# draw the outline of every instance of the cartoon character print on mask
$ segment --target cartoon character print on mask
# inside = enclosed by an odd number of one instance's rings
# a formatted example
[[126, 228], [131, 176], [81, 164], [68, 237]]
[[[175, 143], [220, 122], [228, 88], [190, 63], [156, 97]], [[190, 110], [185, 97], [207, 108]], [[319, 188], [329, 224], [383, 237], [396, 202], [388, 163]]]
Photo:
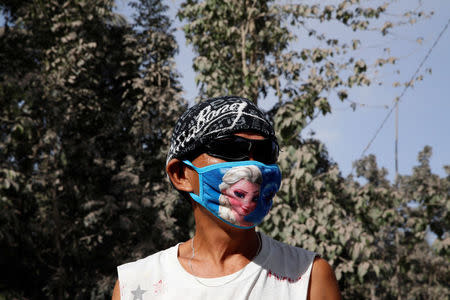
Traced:
[[272, 205], [272, 200], [275, 194], [279, 189], [281, 181], [281, 173], [279, 167], [275, 164], [267, 165], [257, 161], [247, 161], [227, 162], [209, 165], [202, 168], [197, 168], [188, 160], [182, 161], [193, 168], [199, 174], [199, 194], [189, 193], [193, 200], [202, 205], [216, 217], [222, 221], [232, 226], [243, 229], [251, 228], [261, 223], [264, 218], [268, 213]]
[[220, 204], [219, 209], [219, 216], [231, 223], [241, 226], [252, 226], [254, 223], [248, 222], [243, 218], [255, 210], [260, 194], [260, 188], [262, 181], [262, 174], [259, 168], [253, 165], [246, 166], [240, 166], [229, 169], [222, 178], [222, 182], [219, 186], [221, 193], [219, 200]]

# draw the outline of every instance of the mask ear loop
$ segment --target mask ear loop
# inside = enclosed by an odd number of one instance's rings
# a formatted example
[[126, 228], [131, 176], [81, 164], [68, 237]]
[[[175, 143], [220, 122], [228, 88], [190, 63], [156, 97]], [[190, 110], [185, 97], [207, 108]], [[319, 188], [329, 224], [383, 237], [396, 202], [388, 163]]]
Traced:
[[189, 160], [183, 160], [182, 162], [191, 167], [198, 173], [198, 168], [192, 164]]
[[202, 202], [203, 197], [201, 197], [203, 193], [203, 177], [199, 171], [199, 169], [195, 166], [188, 160], [183, 160], [182, 162], [193, 169], [198, 175], [199, 189], [199, 195], [198, 195], [193, 192], [189, 192], [189, 194], [193, 200], [204, 206], [203, 200]]

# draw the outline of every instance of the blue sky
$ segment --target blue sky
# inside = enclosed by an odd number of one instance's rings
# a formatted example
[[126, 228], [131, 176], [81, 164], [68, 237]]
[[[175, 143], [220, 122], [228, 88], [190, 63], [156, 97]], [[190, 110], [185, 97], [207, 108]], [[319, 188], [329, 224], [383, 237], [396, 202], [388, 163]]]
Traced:
[[[413, 25], [405, 25], [393, 30], [391, 34], [381, 40], [374, 31], [357, 36], [362, 42], [360, 53], [369, 63], [371, 58], [376, 57], [388, 46], [391, 50], [391, 55], [400, 58], [394, 66], [383, 68], [375, 77], [374, 82], [383, 81], [383, 85], [372, 84], [368, 87], [353, 89], [350, 94], [351, 99], [363, 105], [357, 107], [354, 112], [350, 107], [350, 103], [342, 102], [332, 98], [332, 113], [314, 120], [304, 132], [315, 131], [315, 137], [325, 143], [333, 160], [337, 162], [344, 176], [352, 171], [352, 162], [358, 159], [389, 111], [385, 106], [390, 108], [395, 98], [401, 94], [403, 87], [393, 88], [392, 83], [396, 81], [405, 82], [409, 80], [450, 18], [450, 0], [407, 1], [403, 0], [394, 2], [391, 13], [398, 14], [421, 5], [421, 10], [435, 12], [431, 18], [422, 20]], [[424, 75], [424, 80], [416, 83], [414, 87], [408, 89], [401, 99], [399, 110], [399, 174], [410, 174], [413, 166], [417, 165], [417, 154], [426, 144], [434, 148], [431, 162], [432, 172], [445, 176], [442, 166], [450, 164], [450, 92], [450, 28], [443, 35], [421, 70], [432, 68], [432, 75]], [[175, 34], [180, 48], [176, 60], [177, 68], [183, 77], [181, 81], [184, 91], [184, 96], [191, 105], [198, 93], [194, 80], [195, 74], [192, 69], [192, 60], [194, 56], [191, 48], [187, 46], [181, 29], [182, 25], [174, 16], [181, 1], [170, 0], [166, 2], [170, 7], [169, 13], [177, 30]], [[393, 113], [365, 154], [375, 154], [379, 165], [388, 169], [390, 179], [394, 178], [395, 113]], [[340, 30], [334, 23], [327, 25], [318, 25], [323, 30], [344, 39], [355, 38], [354, 33]], [[118, 0], [119, 10], [126, 15], [130, 12], [126, 7], [127, 0]], [[268, 109], [275, 100], [267, 99], [260, 102], [262, 107]], [[419, 44], [416, 38], [422, 38], [423, 42]], [[328, 3], [338, 2], [330, 0]]]
[[[399, 174], [410, 174], [412, 166], [417, 165], [417, 154], [426, 144], [433, 147], [433, 155], [431, 161], [432, 171], [444, 176], [443, 165], [450, 164], [450, 117], [450, 75], [450, 29], [447, 29], [423, 66], [422, 73], [427, 68], [432, 68], [432, 74], [425, 76], [423, 81], [416, 83], [414, 87], [408, 89], [401, 99], [399, 110]], [[434, 10], [434, 16], [411, 26], [405, 26], [394, 32], [393, 40], [389, 44], [392, 55], [400, 58], [396, 66], [385, 68], [378, 76], [387, 83], [380, 87], [376, 85], [354, 90], [351, 94], [359, 102], [374, 106], [382, 104], [392, 105], [393, 100], [402, 93], [403, 88], [393, 88], [389, 82], [399, 81], [404, 82], [409, 80], [450, 18], [450, 0], [429, 0], [423, 2], [424, 10]], [[359, 157], [388, 113], [388, 109], [373, 107], [358, 107], [354, 113], [347, 105], [335, 101], [333, 106], [334, 110], [332, 114], [317, 119], [310, 125], [318, 138], [326, 144], [333, 159], [338, 163], [343, 174], [348, 174], [351, 170], [351, 163]], [[390, 180], [394, 177], [395, 112], [393, 113], [367, 152], [376, 155], [379, 165], [388, 168]], [[418, 36], [424, 39], [422, 45], [415, 42]], [[396, 75], [394, 70], [400, 70], [400, 74]]]

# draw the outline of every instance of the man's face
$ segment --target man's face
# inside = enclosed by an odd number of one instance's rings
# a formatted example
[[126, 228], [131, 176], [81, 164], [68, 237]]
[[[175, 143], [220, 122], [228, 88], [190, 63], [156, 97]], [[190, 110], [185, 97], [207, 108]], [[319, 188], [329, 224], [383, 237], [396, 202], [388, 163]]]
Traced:
[[[216, 221], [221, 220], [235, 225], [240, 228], [251, 228], [260, 223], [267, 214], [272, 204], [271, 197], [279, 188], [281, 177], [279, 168], [273, 164], [278, 156], [278, 146], [275, 141], [254, 133], [242, 132], [235, 134], [236, 138], [228, 136], [220, 138], [205, 146], [204, 153], [191, 160], [182, 162], [177, 159], [170, 160], [167, 165], [167, 171], [174, 186], [180, 191], [190, 193], [191, 198], [194, 209], [194, 214], [197, 221], [205, 217]], [[200, 193], [199, 179], [200, 175], [202, 179], [202, 193]]]

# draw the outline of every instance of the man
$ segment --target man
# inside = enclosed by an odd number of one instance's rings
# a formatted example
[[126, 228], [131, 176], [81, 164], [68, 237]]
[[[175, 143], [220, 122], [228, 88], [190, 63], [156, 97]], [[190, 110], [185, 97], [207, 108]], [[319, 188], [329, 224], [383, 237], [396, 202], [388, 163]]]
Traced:
[[114, 289], [113, 299], [271, 299], [340, 299], [336, 278], [329, 264], [315, 253], [278, 242], [255, 230], [255, 226], [259, 224], [270, 210], [274, 194], [278, 191], [281, 180], [280, 170], [276, 164], [279, 149], [272, 125], [266, 120], [263, 113], [249, 100], [238, 97], [220, 97], [206, 100], [188, 109], [178, 121], [174, 129], [167, 161], [166, 170], [172, 184], [192, 205], [196, 225], [194, 238], [138, 261], [117, 267], [119, 278]]

